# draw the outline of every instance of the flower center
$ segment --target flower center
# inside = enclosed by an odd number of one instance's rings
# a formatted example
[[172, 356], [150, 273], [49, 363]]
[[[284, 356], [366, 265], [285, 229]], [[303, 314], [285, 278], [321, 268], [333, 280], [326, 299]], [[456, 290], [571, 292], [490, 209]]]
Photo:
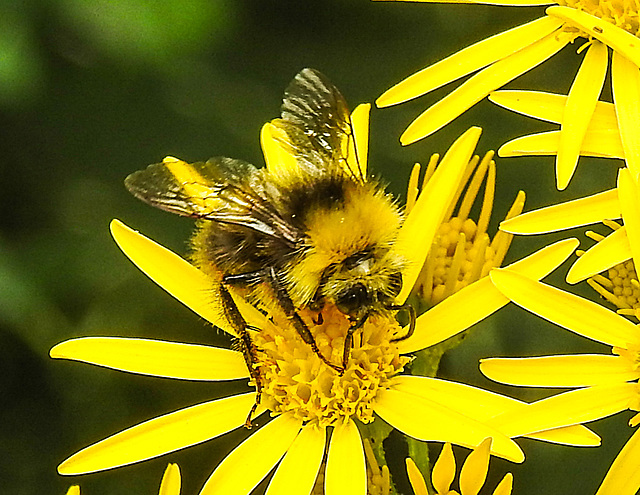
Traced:
[[497, 256], [496, 251], [492, 246], [490, 236], [484, 231], [479, 231], [476, 222], [470, 218], [454, 217], [440, 225], [436, 238], [420, 278], [420, 285], [421, 297], [433, 305], [487, 274], [491, 268], [499, 266], [504, 255]]
[[636, 0], [609, 0], [605, 1], [591, 0], [559, 0], [557, 4], [580, 10], [607, 21], [628, 32], [636, 36], [640, 37], [640, 28], [639, 13], [640, 3]]
[[[287, 322], [276, 322], [257, 333], [254, 340], [259, 352], [258, 360], [263, 383], [262, 402], [275, 415], [290, 411], [304, 421], [317, 421], [319, 426], [336, 425], [353, 416], [365, 424], [373, 421], [373, 402], [379, 390], [388, 386], [391, 377], [401, 371], [410, 358], [399, 356], [397, 346], [389, 340], [402, 331], [395, 320], [380, 316], [370, 316], [362, 327], [354, 333], [353, 344], [347, 366], [342, 376], [323, 362]], [[349, 320], [333, 306], [326, 305], [322, 312], [322, 321], [318, 323], [317, 315], [306, 310], [301, 315], [309, 327], [322, 354], [333, 363], [342, 363], [345, 336], [350, 324]]]

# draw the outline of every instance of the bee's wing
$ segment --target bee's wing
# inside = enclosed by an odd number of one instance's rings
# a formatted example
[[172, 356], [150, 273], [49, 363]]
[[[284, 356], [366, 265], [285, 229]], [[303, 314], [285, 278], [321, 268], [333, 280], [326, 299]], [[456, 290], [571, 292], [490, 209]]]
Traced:
[[150, 165], [145, 169], [133, 173], [125, 179], [126, 188], [136, 197], [156, 207], [179, 215], [244, 226], [270, 236], [283, 238], [294, 244], [301, 235], [299, 231], [283, 219], [269, 199], [266, 185], [258, 171], [254, 166], [244, 161], [221, 157], [212, 158], [206, 162], [198, 162], [190, 164], [172, 157], [167, 157], [160, 163]]
[[285, 132], [286, 138], [282, 143], [296, 158], [301, 166], [315, 168], [324, 173], [332, 167], [347, 174], [355, 181], [362, 182], [366, 180], [366, 163], [360, 163], [356, 145], [354, 130], [346, 101], [338, 89], [321, 73], [313, 69], [306, 68], [298, 73], [285, 92], [280, 119], [276, 119], [271, 123]]

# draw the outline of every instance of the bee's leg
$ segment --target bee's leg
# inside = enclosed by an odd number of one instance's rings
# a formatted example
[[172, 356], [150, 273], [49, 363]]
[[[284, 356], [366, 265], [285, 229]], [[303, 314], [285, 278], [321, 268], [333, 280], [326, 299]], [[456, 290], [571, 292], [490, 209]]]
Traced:
[[365, 316], [356, 321], [352, 321], [352, 324], [347, 331], [345, 338], [343, 353], [342, 363], [343, 369], [346, 369], [348, 362], [351, 350], [353, 346], [353, 336], [354, 332], [363, 326], [369, 316], [368, 312]]
[[320, 351], [314, 338], [309, 329], [295, 309], [292, 301], [286, 290], [278, 278], [274, 268], [270, 267], [268, 270], [268, 283], [272, 288], [280, 306], [286, 315], [291, 321], [296, 330], [300, 336], [311, 348], [314, 353], [328, 366], [332, 368], [341, 374], [344, 372], [344, 367], [338, 366], [330, 362]]
[[385, 308], [389, 310], [394, 311], [407, 310], [409, 317], [409, 327], [407, 333], [403, 336], [397, 338], [391, 339], [391, 342], [396, 342], [404, 340], [412, 336], [415, 330], [416, 324], [416, 315], [415, 308], [406, 302], [404, 305], [390, 305]]
[[248, 331], [248, 325], [241, 314], [227, 289], [221, 284], [219, 293], [224, 311], [224, 315], [236, 332], [238, 336], [237, 340], [251, 377], [255, 383], [256, 389], [256, 400], [249, 413], [244, 426], [249, 429], [252, 427], [251, 418], [260, 403], [262, 390], [263, 386], [260, 371], [256, 366], [257, 362], [257, 349]]

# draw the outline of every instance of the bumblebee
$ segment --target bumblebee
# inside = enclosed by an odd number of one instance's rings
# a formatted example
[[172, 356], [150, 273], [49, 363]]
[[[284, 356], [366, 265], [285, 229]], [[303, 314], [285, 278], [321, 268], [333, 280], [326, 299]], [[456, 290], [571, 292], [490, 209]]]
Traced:
[[[259, 392], [261, 388], [259, 372], [255, 370], [256, 352], [246, 324], [229, 293], [230, 287], [265, 312], [279, 311], [288, 318], [301, 337], [326, 364], [341, 374], [347, 365], [354, 332], [373, 314], [391, 314], [407, 308], [411, 321], [409, 335], [414, 327], [415, 315], [410, 307], [399, 306], [394, 302], [402, 287], [402, 271], [406, 262], [393, 248], [403, 217], [393, 199], [379, 183], [366, 177], [366, 159], [358, 149], [351, 117], [344, 97], [326, 77], [312, 69], [302, 69], [286, 89], [279, 118], [266, 124], [284, 153], [294, 164], [270, 164], [265, 168], [259, 168], [240, 160], [222, 157], [191, 164], [170, 158], [127, 176], [125, 183], [131, 193], [147, 203], [173, 213], [199, 219], [193, 241], [193, 263], [208, 273], [219, 274], [218, 299], [223, 301], [225, 315], [237, 332], [244, 355]], [[332, 304], [350, 320], [341, 363], [331, 363], [319, 350], [310, 328], [300, 315], [301, 309], [312, 309], [321, 318], [324, 304]]]

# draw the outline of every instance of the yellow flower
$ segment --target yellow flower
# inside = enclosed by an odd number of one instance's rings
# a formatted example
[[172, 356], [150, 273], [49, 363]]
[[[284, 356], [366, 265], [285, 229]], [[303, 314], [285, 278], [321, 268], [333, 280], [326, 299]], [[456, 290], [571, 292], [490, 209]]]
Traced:
[[536, 210], [518, 216], [501, 223], [501, 229], [514, 234], [533, 234], [558, 231], [583, 225], [621, 218], [624, 224], [604, 238], [579, 257], [567, 274], [567, 281], [574, 284], [632, 259], [634, 266], [638, 266], [640, 259], [640, 184], [629, 168], [623, 168], [619, 170], [617, 187], [594, 195]]
[[[523, 453], [510, 437], [524, 436], [573, 445], [597, 445], [600, 438], [580, 425], [546, 431], [538, 427], [536, 418], [503, 435], [501, 423], [492, 419], [506, 412], [530, 407], [526, 403], [470, 386], [433, 378], [399, 375], [408, 358], [400, 356], [402, 344], [419, 350], [424, 340], [432, 317], [420, 317], [414, 337], [397, 343], [390, 340], [399, 330], [395, 321], [371, 317], [357, 333], [348, 367], [341, 376], [319, 359], [285, 321], [271, 320], [240, 298], [234, 298], [249, 326], [260, 330], [254, 334], [263, 386], [256, 417], [268, 410], [272, 419], [253, 433], [217, 466], [200, 493], [248, 493], [277, 466], [267, 493], [309, 493], [315, 484], [328, 443], [324, 482], [325, 493], [365, 494], [367, 489], [366, 463], [362, 440], [356, 421], [364, 424], [379, 418], [407, 435], [423, 441], [444, 441], [475, 448], [485, 437], [493, 437], [492, 453], [514, 461], [523, 461]], [[147, 420], [81, 450], [63, 462], [58, 469], [61, 474], [70, 475], [99, 471], [142, 461], [213, 439], [243, 425], [256, 402], [256, 393], [245, 393], [202, 403]], [[95, 337], [70, 340], [57, 345], [50, 351], [53, 358], [71, 359], [135, 373], [179, 379], [217, 381], [250, 378], [241, 352], [208, 346], [155, 340]], [[436, 231], [458, 187], [481, 131], [473, 127], [453, 144], [404, 222], [395, 247], [411, 262], [403, 278], [411, 284], [397, 302], [403, 303], [413, 286]], [[111, 226], [113, 236], [124, 253], [151, 279], [206, 320], [233, 334], [218, 305], [211, 298], [212, 279], [193, 265], [116, 220]], [[576, 246], [573, 240], [557, 244], [513, 265], [530, 276], [541, 277], [567, 258]], [[335, 351], [341, 352], [348, 323], [342, 313], [328, 309], [315, 337], [324, 355], [336, 358]], [[474, 296], [495, 310], [509, 301], [490, 284]], [[461, 319], [481, 313], [478, 307]], [[455, 328], [462, 320], [449, 317]], [[474, 283], [456, 294], [473, 288]]]
[[[159, 490], [159, 495], [180, 495], [181, 487], [181, 476], [178, 464], [169, 463], [164, 473]], [[73, 485], [68, 490], [66, 495], [80, 495], [81, 491], [79, 485]]]
[[[459, 484], [461, 495], [477, 495], [485, 483], [489, 465], [491, 439], [487, 438], [475, 449], [468, 455], [460, 471]], [[432, 471], [432, 484], [436, 491], [436, 495], [456, 495], [459, 493], [450, 489], [456, 474], [456, 466], [451, 444], [446, 443], [443, 447]], [[429, 495], [424, 478], [411, 458], [407, 458], [406, 462], [408, 475], [415, 495]], [[512, 489], [513, 479], [511, 473], [507, 473], [495, 489], [492, 495], [510, 495]]]
[[[528, 414], [537, 414], [541, 423], [553, 426], [587, 422], [606, 417], [628, 409], [640, 412], [640, 332], [637, 326], [621, 316], [593, 302], [505, 269], [496, 269], [490, 275], [497, 288], [517, 304], [539, 316], [580, 335], [612, 347], [612, 354], [556, 355], [529, 358], [489, 359], [481, 361], [481, 371], [492, 380], [519, 386], [573, 388], [577, 389], [529, 404]], [[640, 452], [636, 433], [612, 465], [612, 471], [598, 493], [603, 494], [635, 494], [640, 487], [640, 479], [637, 468]], [[501, 416], [505, 430], [523, 420], [509, 414]], [[640, 415], [631, 421], [635, 426]]]
[[[560, 1], [558, 5], [547, 8], [545, 16], [486, 39], [416, 73], [385, 92], [375, 103], [381, 107], [397, 104], [422, 95], [466, 75], [479, 71], [446, 97], [433, 105], [412, 122], [401, 137], [402, 144], [410, 144], [438, 130], [492, 92], [551, 57], [565, 46], [580, 37], [585, 39], [586, 54], [569, 93], [561, 120], [556, 166], [558, 189], [565, 189], [574, 172], [582, 145], [604, 83], [608, 65], [608, 47], [613, 48], [612, 83], [617, 119], [626, 156], [637, 155], [640, 150], [640, 138], [636, 131], [640, 126], [640, 49], [637, 1], [623, 0], [614, 2], [582, 0], [568, 2]], [[502, 5], [522, 5], [522, 1], [478, 2]], [[449, 0], [453, 3], [469, 3], [465, 0]], [[550, 2], [532, 2], [541, 4]]]
[[[509, 248], [513, 236], [504, 232], [498, 232], [492, 240], [486, 231], [490, 220], [494, 200], [496, 169], [493, 159], [493, 152], [487, 152], [481, 161], [476, 154], [470, 162], [463, 182], [449, 208], [446, 216], [438, 231], [417, 282], [418, 296], [430, 306], [437, 304], [455, 292], [488, 275], [490, 269], [500, 266]], [[418, 185], [420, 172], [420, 165], [416, 163], [410, 176], [406, 209], [409, 213], [420, 192]], [[506, 220], [521, 213], [525, 198], [524, 192], [520, 191], [506, 216]], [[481, 210], [476, 223], [469, 214], [484, 181], [484, 190]], [[424, 174], [422, 188], [426, 187], [440, 157], [436, 154], [431, 157]]]

